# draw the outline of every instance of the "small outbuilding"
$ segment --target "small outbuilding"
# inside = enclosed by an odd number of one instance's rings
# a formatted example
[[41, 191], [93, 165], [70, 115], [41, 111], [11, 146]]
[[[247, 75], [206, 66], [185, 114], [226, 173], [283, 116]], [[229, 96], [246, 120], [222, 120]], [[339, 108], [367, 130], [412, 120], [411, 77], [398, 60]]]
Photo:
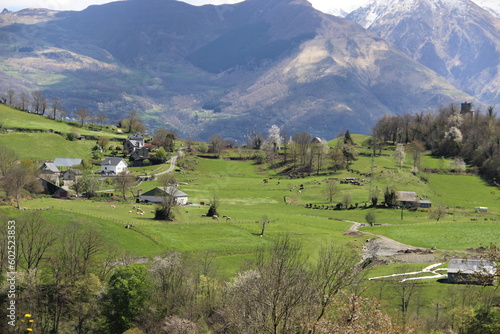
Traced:
[[65, 181], [71, 181], [76, 182], [82, 177], [83, 173], [81, 170], [77, 169], [69, 169], [63, 173], [62, 179]]
[[497, 270], [496, 263], [490, 261], [482, 260], [458, 259], [453, 259], [449, 262], [448, 269], [448, 283], [469, 284], [488, 285], [492, 285], [494, 282]]
[[175, 187], [170, 186], [168, 187], [157, 187], [141, 195], [140, 199], [142, 202], [161, 203], [163, 202], [165, 198], [174, 197], [176, 205], [186, 205], [188, 202], [188, 195]]
[[43, 189], [42, 193], [48, 195], [49, 195], [55, 198], [68, 198], [68, 191], [54, 184], [47, 180], [43, 179], [39, 179], [43, 188]]

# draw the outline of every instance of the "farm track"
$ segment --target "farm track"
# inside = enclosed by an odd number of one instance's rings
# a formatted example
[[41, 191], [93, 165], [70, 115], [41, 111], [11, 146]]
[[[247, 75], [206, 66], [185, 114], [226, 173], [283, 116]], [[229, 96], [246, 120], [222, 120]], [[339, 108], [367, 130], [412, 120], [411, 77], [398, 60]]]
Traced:
[[433, 254], [418, 254], [412, 253], [411, 256], [414, 260], [408, 261], [408, 255], [402, 252], [409, 250], [427, 250], [425, 249], [401, 243], [385, 236], [369, 232], [363, 232], [359, 231], [359, 228], [365, 225], [358, 222], [346, 221], [352, 224], [348, 230], [348, 234], [358, 234], [374, 236], [376, 237], [363, 246], [363, 259], [374, 257], [400, 257], [404, 262], [423, 262], [434, 261], [434, 257]]

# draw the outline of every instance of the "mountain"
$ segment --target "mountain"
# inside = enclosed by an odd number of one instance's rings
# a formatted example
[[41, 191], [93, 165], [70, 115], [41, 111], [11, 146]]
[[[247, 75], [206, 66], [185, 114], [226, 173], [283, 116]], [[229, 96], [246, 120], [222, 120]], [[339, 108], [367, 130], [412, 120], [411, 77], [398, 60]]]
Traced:
[[474, 0], [473, 2], [480, 6], [491, 13], [494, 17], [500, 18], [500, 2], [496, 0]]
[[59, 12], [37, 9], [0, 13], [0, 28], [0, 84], [4, 91], [14, 87], [18, 96], [23, 89], [41, 89], [48, 98], [58, 97], [70, 113], [83, 106], [94, 112], [106, 112], [112, 120], [121, 119], [130, 109], [136, 109], [151, 129], [164, 126], [177, 130], [181, 135], [204, 139], [215, 133], [241, 141], [249, 131], [265, 131], [274, 123], [291, 132], [306, 131], [316, 136], [331, 138], [348, 129], [352, 132], [369, 133], [371, 125], [386, 113], [390, 114], [435, 109], [438, 105], [474, 99], [456, 88], [433, 71], [410, 58], [391, 44], [353, 22], [316, 11], [306, 0], [249, 0], [231, 5], [197, 7], [173, 0], [128, 0], [90, 7], [83, 11]]
[[394, 44], [407, 55], [424, 65], [432, 69], [445, 78], [452, 84], [487, 104], [498, 105], [500, 101], [500, 20], [470, 0], [375, 0], [348, 15], [348, 19], [352, 20]]

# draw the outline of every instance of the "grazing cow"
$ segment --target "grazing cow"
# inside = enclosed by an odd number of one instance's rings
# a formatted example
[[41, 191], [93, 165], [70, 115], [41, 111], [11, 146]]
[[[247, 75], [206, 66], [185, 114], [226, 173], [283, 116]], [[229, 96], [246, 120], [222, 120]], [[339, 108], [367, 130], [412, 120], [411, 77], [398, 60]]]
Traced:
[[218, 215], [214, 215], [213, 214], [212, 219], [217, 220], [219, 219]]
[[113, 205], [109, 206], [113, 209], [115, 208], [115, 205]]
[[232, 219], [231, 218], [231, 217], [226, 217], [226, 222]]

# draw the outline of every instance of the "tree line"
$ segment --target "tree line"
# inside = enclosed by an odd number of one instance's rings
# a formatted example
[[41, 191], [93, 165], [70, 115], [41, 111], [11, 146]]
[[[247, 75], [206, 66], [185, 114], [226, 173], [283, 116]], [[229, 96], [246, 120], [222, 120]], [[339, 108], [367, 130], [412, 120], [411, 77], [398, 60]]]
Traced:
[[418, 152], [424, 148], [431, 151], [432, 155], [455, 159], [457, 166], [463, 161], [471, 166], [476, 167], [483, 177], [495, 183], [500, 176], [500, 171], [497, 167], [500, 163], [500, 121], [497, 117], [492, 106], [488, 107], [487, 112], [483, 113], [465, 108], [459, 109], [456, 105], [452, 104], [446, 107], [440, 107], [437, 112], [396, 115], [394, 116], [386, 115], [376, 123], [372, 131], [372, 146], [375, 154], [385, 142], [391, 142], [395, 144], [404, 144], [411, 148], [412, 152], [416, 153], [411, 155], [418, 160]]

